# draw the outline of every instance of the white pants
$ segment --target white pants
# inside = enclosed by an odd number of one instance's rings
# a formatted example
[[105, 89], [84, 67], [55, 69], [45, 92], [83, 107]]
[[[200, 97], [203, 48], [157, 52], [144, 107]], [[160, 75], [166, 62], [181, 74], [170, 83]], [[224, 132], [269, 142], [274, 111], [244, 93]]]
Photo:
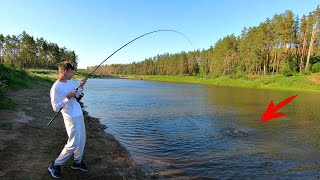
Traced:
[[66, 118], [64, 120], [66, 131], [68, 135], [69, 138], [66, 145], [65, 145], [58, 158], [55, 160], [54, 165], [61, 165], [68, 161], [72, 155], [73, 153], [74, 155], [74, 161], [80, 163], [81, 161], [85, 145], [86, 139], [86, 133], [85, 129], [84, 116], [74, 118], [70, 119]]

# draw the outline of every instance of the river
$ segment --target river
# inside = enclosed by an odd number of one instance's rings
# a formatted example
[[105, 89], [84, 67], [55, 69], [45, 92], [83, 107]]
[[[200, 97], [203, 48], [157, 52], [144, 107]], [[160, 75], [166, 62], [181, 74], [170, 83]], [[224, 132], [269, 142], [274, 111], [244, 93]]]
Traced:
[[[159, 172], [158, 178], [212, 179], [245, 178], [283, 178], [287, 179], [298, 178], [319, 178], [320, 172], [320, 113], [319, 108], [320, 94], [289, 91], [279, 91], [226, 87], [220, 87], [192, 84], [170, 83], [136, 80], [118, 79], [90, 79], [87, 83], [83, 100], [90, 115], [100, 118], [101, 123], [107, 125], [106, 132], [113, 134], [129, 151], [135, 161], [143, 166], [147, 172]], [[265, 122], [261, 122], [261, 116], [265, 111], [272, 99], [275, 105], [294, 95], [298, 95], [294, 100], [278, 111], [286, 114], [286, 116]]]

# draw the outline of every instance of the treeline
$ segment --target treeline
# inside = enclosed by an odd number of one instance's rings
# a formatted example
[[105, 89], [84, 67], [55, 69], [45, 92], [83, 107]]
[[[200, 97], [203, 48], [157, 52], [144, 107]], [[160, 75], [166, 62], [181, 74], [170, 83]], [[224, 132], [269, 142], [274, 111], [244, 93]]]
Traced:
[[[254, 75], [283, 74], [288, 76], [300, 72], [320, 72], [320, 9], [319, 6], [316, 10], [300, 18], [291, 11], [285, 11], [284, 13], [274, 15], [270, 20], [269, 18], [256, 27], [244, 28], [240, 36], [230, 35], [221, 39], [213, 46], [206, 50], [199, 50], [174, 54], [164, 54], [149, 58], [141, 62], [134, 62], [130, 64], [116, 64], [103, 66], [97, 70], [97, 74], [127, 74], [150, 75], [184, 75], [211, 76], [230, 75], [234, 77], [241, 77], [249, 75]], [[85, 72], [91, 72], [94, 67], [88, 67]]]
[[58, 63], [64, 60], [71, 61], [76, 67], [78, 59], [74, 51], [68, 50], [64, 47], [60, 47], [55, 43], [49, 42], [42, 38], [35, 38], [24, 31], [18, 36], [14, 35], [6, 35], [0, 34], [0, 63], [9, 65], [20, 68], [31, 68], [56, 69]]

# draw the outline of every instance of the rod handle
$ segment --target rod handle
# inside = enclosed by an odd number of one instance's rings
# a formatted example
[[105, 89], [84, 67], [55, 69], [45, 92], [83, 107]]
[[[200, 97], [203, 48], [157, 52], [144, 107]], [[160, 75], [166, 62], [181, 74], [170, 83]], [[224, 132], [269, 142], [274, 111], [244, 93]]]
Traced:
[[47, 126], [49, 126], [53, 121], [59, 113], [60, 112], [62, 108], [54, 115], [56, 116], [53, 116], [51, 120], [48, 122]]

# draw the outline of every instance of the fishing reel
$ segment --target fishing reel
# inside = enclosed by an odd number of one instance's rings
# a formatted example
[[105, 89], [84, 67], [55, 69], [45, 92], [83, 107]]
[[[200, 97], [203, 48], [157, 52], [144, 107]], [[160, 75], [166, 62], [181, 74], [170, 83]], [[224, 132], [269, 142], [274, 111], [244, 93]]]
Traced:
[[81, 93], [81, 95], [80, 93], [78, 97], [76, 97], [77, 102], [81, 102], [80, 101], [84, 95], [84, 93]]

